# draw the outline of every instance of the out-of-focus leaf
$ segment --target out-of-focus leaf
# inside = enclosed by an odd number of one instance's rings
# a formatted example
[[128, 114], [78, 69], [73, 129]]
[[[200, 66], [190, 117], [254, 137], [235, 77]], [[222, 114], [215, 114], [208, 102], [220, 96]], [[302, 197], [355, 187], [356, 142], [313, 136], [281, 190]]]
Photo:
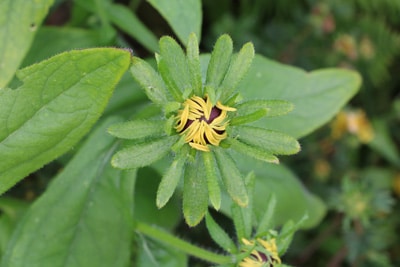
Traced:
[[167, 0], [169, 1], [161, 0], [147, 0], [164, 18], [168, 23], [176, 34], [182, 43], [186, 45], [187, 44], [190, 33], [194, 32], [199, 39], [201, 35], [202, 13], [201, 0]]
[[35, 1], [15, 0], [2, 0], [0, 3], [0, 82], [0, 88], [4, 88], [13, 77], [15, 72], [19, 66], [30, 47], [33, 38], [37, 30], [40, 26], [54, 0], [39, 0]]

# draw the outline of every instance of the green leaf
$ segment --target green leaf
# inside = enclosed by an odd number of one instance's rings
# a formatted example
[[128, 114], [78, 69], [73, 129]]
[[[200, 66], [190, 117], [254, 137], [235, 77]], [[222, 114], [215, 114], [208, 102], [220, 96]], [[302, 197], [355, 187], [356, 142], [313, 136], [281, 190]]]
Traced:
[[117, 152], [112, 158], [112, 165], [117, 168], [124, 169], [130, 169], [142, 167], [147, 166], [160, 159], [166, 155], [170, 151], [172, 144], [178, 140], [177, 136], [166, 136], [161, 138], [143, 143], [137, 144], [132, 145]]
[[276, 197], [272, 194], [270, 194], [270, 195], [266, 202], [268, 204], [266, 209], [261, 216], [260, 219], [257, 229], [256, 235], [261, 235], [259, 234], [265, 233], [271, 229], [272, 229], [273, 225], [273, 217], [275, 213], [276, 201]]
[[189, 69], [191, 76], [190, 75], [193, 90], [194, 90], [195, 95], [203, 97], [202, 90], [202, 79], [200, 62], [199, 55], [199, 46], [197, 38], [195, 34], [191, 33], [189, 36], [189, 39], [187, 49], [187, 58]]
[[221, 102], [225, 102], [231, 95], [235, 90], [238, 84], [243, 78], [249, 69], [255, 53], [253, 43], [246, 43], [241, 49], [237, 55], [235, 55], [232, 61], [226, 74], [219, 90], [221, 90], [221, 99], [220, 97]]
[[110, 21], [136, 40], [142, 45], [150, 51], [154, 52], [158, 50], [158, 40], [156, 36], [141, 22], [133, 12], [126, 7], [122, 5], [118, 4], [110, 4], [107, 9], [108, 14]]
[[108, 133], [116, 137], [126, 139], [138, 139], [157, 135], [161, 135], [164, 131], [164, 121], [160, 120], [134, 120], [132, 121], [122, 122], [112, 125], [108, 129]]
[[207, 210], [208, 206], [208, 200], [207, 181], [203, 165], [201, 159], [200, 161], [197, 154], [197, 159], [194, 164], [186, 167], [185, 172], [184, 178], [183, 197], [183, 213], [187, 224], [191, 227], [196, 226], [203, 218]]
[[187, 58], [179, 44], [172, 38], [168, 36], [165, 36], [160, 39], [159, 43], [160, 49], [160, 58], [158, 62], [158, 68], [160, 73], [168, 88], [175, 100], [181, 102], [183, 101], [182, 94], [186, 89], [193, 89], [191, 83], [189, 66], [187, 62]]
[[236, 253], [237, 251], [236, 245], [225, 231], [217, 224], [209, 213], [207, 213], [205, 219], [207, 229], [214, 242], [218, 244], [218, 245], [229, 253]]
[[14, 76], [15, 72], [18, 68], [27, 52], [32, 42], [34, 36], [42, 21], [47, 14], [50, 6], [53, 4], [54, 0], [41, 0], [35, 1], [15, 0], [2, 0], [0, 3], [0, 55], [0, 88], [4, 88]]
[[221, 203], [221, 194], [220, 187], [218, 181], [218, 176], [217, 165], [214, 158], [213, 153], [202, 153], [202, 159], [204, 164], [207, 181], [208, 190], [209, 194], [209, 198], [211, 203], [216, 210], [219, 210]]
[[189, 35], [193, 32], [199, 37], [201, 36], [202, 14], [202, 8], [200, 0], [167, 0], [169, 1], [161, 0], [147, 0], [164, 18], [168, 23], [176, 34], [182, 43], [186, 45]]
[[257, 122], [257, 125], [265, 127], [267, 124], [269, 129], [286, 133], [296, 138], [304, 136], [313, 131], [327, 122], [353, 97], [360, 87], [361, 81], [359, 74], [351, 70], [337, 69], [329, 69], [319, 70], [308, 73], [300, 69], [282, 64], [268, 59], [258, 55], [255, 58], [246, 76], [238, 86], [237, 90], [242, 93], [244, 99], [279, 99], [291, 102], [295, 107], [292, 112], [282, 117], [270, 118], [265, 118]]
[[296, 153], [300, 150], [300, 146], [298, 142], [292, 137], [282, 133], [268, 130], [261, 128], [250, 126], [238, 126], [234, 128], [237, 133], [237, 138], [245, 143], [249, 145], [254, 146], [259, 149], [274, 154], [284, 155], [288, 155]]
[[156, 104], [161, 105], [167, 102], [167, 92], [163, 81], [157, 72], [152, 68], [150, 64], [143, 60], [137, 57], [132, 57], [132, 64], [130, 70], [133, 77], [140, 85], [145, 92], [149, 99]]
[[233, 204], [231, 207], [231, 212], [238, 240], [242, 240], [244, 238], [249, 238], [249, 236], [246, 236], [246, 228], [242, 212], [240, 206]]
[[238, 205], [242, 206], [246, 206], [248, 203], [248, 196], [246, 190], [245, 184], [242, 176], [240, 172], [236, 166], [235, 162], [230, 155], [226, 152], [222, 148], [216, 147], [214, 151], [219, 169], [220, 170], [222, 179], [228, 192], [231, 197]]
[[6, 197], [1, 197], [0, 200], [0, 259], [1, 259], [11, 238], [13, 232], [17, 224], [26, 210], [29, 206], [27, 202], [12, 198]]
[[26, 267], [99, 266], [127, 266], [130, 259], [132, 230], [132, 200], [136, 172], [123, 172], [113, 168], [109, 165], [110, 158], [117, 147], [115, 140], [106, 133], [106, 128], [112, 123], [116, 122], [115, 118], [106, 121], [93, 133], [63, 171], [56, 177], [47, 190], [29, 209], [14, 233], [2, 262], [2, 267]]
[[284, 115], [292, 111], [294, 107], [292, 103], [287, 101], [281, 100], [251, 100], [240, 104], [236, 106], [237, 110], [237, 113], [239, 116], [252, 113], [262, 108], [263, 109], [267, 109], [267, 111], [266, 116], [271, 117]]
[[169, 200], [172, 196], [181, 178], [184, 171], [184, 164], [186, 163], [189, 152], [188, 150], [188, 146], [185, 146], [185, 149], [180, 150], [175, 157], [175, 160], [171, 164], [167, 171], [163, 176], [158, 188], [156, 202], [158, 208], [162, 208]]
[[268, 114], [268, 109], [264, 108], [265, 109], [260, 109], [251, 113], [241, 116], [236, 116], [232, 118], [229, 123], [230, 126], [235, 126], [239, 125], [246, 124], [256, 121], [260, 119]]
[[248, 145], [233, 138], [229, 138], [228, 141], [232, 148], [240, 153], [242, 153], [259, 160], [271, 163], [275, 163], [275, 164], [279, 163], [279, 159], [271, 153], [267, 152], [266, 151], [253, 146]]
[[[23, 61], [22, 66], [27, 66], [49, 58], [50, 57], [68, 50], [96, 47], [107, 44], [100, 39], [100, 35], [97, 31], [78, 28], [46, 26], [42, 26], [37, 32], [30, 49]], [[46, 46], [46, 50], [42, 48]]]
[[232, 40], [229, 35], [225, 34], [218, 38], [216, 42], [213, 50], [211, 56], [207, 69], [206, 82], [206, 87], [211, 87], [215, 89], [219, 87], [224, 78], [227, 71], [230, 65], [232, 54], [233, 49], [233, 45]]
[[100, 48], [67, 52], [27, 68], [18, 71], [17, 75], [23, 83], [18, 89], [0, 89], [0, 123], [2, 127], [0, 131], [0, 173], [0, 194], [8, 189], [25, 176], [66, 152], [84, 136], [100, 116], [113, 92], [114, 87], [128, 67], [130, 62], [130, 53], [124, 50], [109, 48]]

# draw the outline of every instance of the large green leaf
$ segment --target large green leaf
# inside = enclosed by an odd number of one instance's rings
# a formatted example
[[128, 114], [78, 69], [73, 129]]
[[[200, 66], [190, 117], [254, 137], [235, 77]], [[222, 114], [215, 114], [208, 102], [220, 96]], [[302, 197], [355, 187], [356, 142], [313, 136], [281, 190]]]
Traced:
[[266, 118], [257, 123], [258, 125], [266, 128], [283, 132], [297, 138], [304, 136], [308, 134], [330, 120], [354, 95], [359, 89], [361, 83], [361, 79], [357, 72], [341, 69], [326, 69], [314, 71], [309, 73], [297, 68], [278, 63], [258, 55], [254, 59], [251, 67], [243, 81], [239, 84], [238, 90], [246, 100], [251, 99], [264, 99], [271, 100], [275, 99], [286, 100], [294, 104], [294, 110], [283, 117]]
[[201, 33], [202, 15], [202, 9], [200, 0], [167, 0], [169, 1], [161, 0], [147, 0], [154, 8], [158, 10], [174, 31], [180, 40], [183, 44], [187, 44], [190, 33], [194, 32], [200, 40]]
[[70, 149], [87, 132], [100, 116], [113, 92], [114, 87], [130, 64], [130, 53], [124, 50], [111, 48], [101, 48], [67, 52], [56, 56], [48, 60], [21, 70], [17, 72], [17, 76], [23, 83], [20, 87], [14, 90], [6, 88], [0, 90], [0, 159], [0, 194], [7, 190], [19, 180]]
[[29, 48], [36, 31], [42, 22], [48, 11], [49, 7], [53, 4], [54, 0], [39, 0], [35, 1], [15, 0], [2, 0], [0, 3], [0, 82], [0, 88], [4, 88], [13, 77], [15, 72], [18, 68]]
[[117, 120], [111, 119], [104, 123], [94, 132], [67, 166], [55, 179], [47, 190], [30, 208], [18, 226], [7, 249], [1, 265], [3, 267], [27, 267], [64, 267], [85, 266], [110, 267], [127, 266], [130, 259], [131, 240], [133, 232], [132, 226], [132, 207], [135, 172], [125, 172], [112, 168], [109, 162], [111, 157], [117, 148], [117, 141], [106, 133], [106, 128]]

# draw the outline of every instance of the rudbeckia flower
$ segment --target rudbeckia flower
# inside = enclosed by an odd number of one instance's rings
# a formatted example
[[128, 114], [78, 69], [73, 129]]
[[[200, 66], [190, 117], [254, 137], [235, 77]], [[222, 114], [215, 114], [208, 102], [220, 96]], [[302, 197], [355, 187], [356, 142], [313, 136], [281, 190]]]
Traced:
[[109, 129], [109, 133], [117, 137], [131, 140], [128, 145], [113, 156], [112, 165], [117, 168], [126, 169], [138, 168], [149, 165], [167, 156], [172, 156], [173, 160], [169, 167], [164, 173], [158, 189], [156, 203], [159, 208], [163, 207], [172, 196], [181, 178], [183, 177], [183, 213], [188, 225], [193, 226], [200, 222], [207, 210], [209, 201], [217, 211], [221, 203], [221, 193], [220, 184], [224, 185], [228, 193], [235, 202], [244, 207], [249, 202], [242, 175], [230, 153], [232, 149], [259, 160], [271, 163], [279, 163], [277, 155], [288, 155], [298, 152], [300, 147], [297, 141], [286, 134], [253, 126], [246, 125], [263, 117], [284, 115], [292, 110], [293, 104], [283, 100], [256, 100], [242, 101], [240, 93], [235, 90], [250, 67], [254, 54], [254, 46], [250, 43], [245, 44], [238, 53], [233, 53], [232, 39], [227, 35], [223, 35], [217, 40], [203, 76], [201, 61], [207, 62], [208, 56], [200, 57], [197, 38], [193, 33], [189, 38], [186, 53], [172, 37], [161, 37], [159, 44], [159, 51], [156, 55], [158, 72], [147, 62], [137, 57], [132, 58], [131, 73], [149, 98], [160, 111], [159, 115], [149, 119], [134, 120], [114, 125]]

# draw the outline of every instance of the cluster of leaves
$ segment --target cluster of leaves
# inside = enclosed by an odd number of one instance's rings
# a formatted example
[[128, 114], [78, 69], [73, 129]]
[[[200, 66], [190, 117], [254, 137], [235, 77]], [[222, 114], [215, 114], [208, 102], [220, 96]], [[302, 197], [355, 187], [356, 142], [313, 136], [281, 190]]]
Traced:
[[[128, 1], [92, 0], [59, 1], [41, 0], [28, 3], [22, 0], [2, 0], [0, 4], [0, 141], [0, 266], [184, 266], [205, 265], [187, 259], [191, 255], [216, 264], [231, 265], [250, 255], [241, 239], [276, 238], [279, 255], [290, 253], [285, 261], [305, 265], [312, 258], [317, 266], [326, 266], [328, 257], [346, 257], [348, 263], [360, 263], [364, 266], [390, 266], [391, 258], [385, 251], [396, 241], [396, 237], [386, 238], [395, 228], [399, 219], [392, 212], [392, 181], [398, 181], [399, 155], [396, 146], [400, 137], [394, 134], [399, 117], [399, 101], [392, 104], [389, 100], [395, 95], [388, 66], [398, 51], [398, 37], [389, 26], [399, 24], [394, 14], [399, 7], [394, 1], [327, 1], [239, 1], [234, 6], [231, 1], [169, 0]], [[151, 104], [147, 97], [157, 104], [158, 98], [148, 85], [160, 82], [159, 88], [170, 89], [168, 81], [188, 78], [178, 76], [186, 60], [175, 56], [183, 54], [179, 45], [169, 37], [162, 37], [159, 49], [158, 35], [171, 34], [188, 51], [198, 50], [189, 37], [194, 32], [204, 52], [210, 52], [218, 36], [226, 32], [231, 35], [236, 46], [252, 41], [257, 52], [245, 76], [234, 84], [241, 98], [254, 103], [293, 103], [294, 110], [282, 117], [265, 117], [251, 123], [253, 128], [261, 127], [302, 139], [302, 153], [292, 159], [283, 159], [284, 165], [269, 164], [246, 157], [255, 154], [241, 147], [246, 155], [237, 154], [231, 147], [239, 138], [232, 138], [223, 149], [230, 153], [233, 161], [219, 162], [220, 168], [238, 169], [243, 174], [250, 173], [245, 180], [239, 175], [232, 188], [248, 191], [247, 208], [234, 204], [224, 191], [210, 198], [211, 204], [220, 210], [208, 215], [208, 196], [202, 198], [201, 213], [196, 213], [196, 202], [189, 207], [184, 203], [186, 222], [197, 224], [206, 213], [206, 227], [201, 224], [188, 232], [202, 231], [202, 239], [195, 241], [211, 246], [205, 239], [208, 235], [226, 251], [222, 254], [213, 253], [175, 237], [185, 235], [179, 197], [189, 198], [192, 191], [173, 174], [176, 184], [168, 184], [168, 196], [162, 202], [170, 201], [161, 209], [156, 208], [157, 187], [170, 171], [171, 159], [181, 153], [182, 157], [191, 156], [182, 149], [161, 153], [157, 145], [145, 151], [155, 155], [153, 163], [137, 155], [129, 170], [116, 169], [110, 163], [113, 156], [133, 145], [132, 154], [138, 151], [136, 141], [122, 142], [110, 135], [107, 130], [120, 138], [128, 119], [132, 127], [127, 133], [141, 136], [141, 142], [151, 140], [137, 122], [144, 123], [160, 135], [178, 138], [170, 124], [156, 124], [157, 120], [167, 121], [174, 112], [173, 93], [166, 92], [167, 106]], [[326, 127], [314, 134], [310, 134], [333, 118], [357, 91], [361, 80], [355, 72], [342, 69], [329, 69], [307, 72], [266, 58], [260, 54], [311, 69], [326, 66], [344, 66], [358, 69], [366, 82], [363, 91], [353, 104], [367, 111], [366, 117], [375, 117], [366, 128], [346, 112], [347, 133], [334, 138]], [[196, 83], [206, 84], [210, 55], [200, 53]], [[300, 226], [324, 237], [311, 242], [307, 233], [301, 234], [287, 252], [294, 231]], [[357, 129], [373, 128], [373, 139], [358, 140]], [[325, 235], [325, 227], [335, 233], [342, 222], [346, 226], [341, 235]], [[389, 17], [375, 19], [376, 9], [389, 11]], [[236, 197], [226, 184], [233, 182], [226, 177], [221, 177], [232, 197]], [[191, 94], [184, 85], [179, 93], [187, 97]], [[383, 88], [388, 85], [387, 93], [370, 97]], [[270, 154], [283, 154], [285, 145]], [[166, 21], [169, 27], [157, 24], [157, 20]], [[160, 59], [171, 61], [160, 68]], [[151, 68], [156, 65], [163, 79]], [[229, 222], [233, 222], [236, 230], [229, 230]], [[360, 16], [357, 28], [352, 21]], [[221, 183], [218, 176], [212, 189]], [[259, 109], [250, 109], [245, 112], [258, 113]], [[128, 48], [90, 48], [103, 46]], [[155, 52], [159, 54], [156, 64], [153, 58]], [[328, 209], [328, 220], [322, 221]], [[279, 233], [272, 229], [282, 226]], [[362, 204], [353, 206], [356, 199]], [[240, 57], [240, 51], [231, 62]], [[196, 239], [190, 233], [187, 239]]]

